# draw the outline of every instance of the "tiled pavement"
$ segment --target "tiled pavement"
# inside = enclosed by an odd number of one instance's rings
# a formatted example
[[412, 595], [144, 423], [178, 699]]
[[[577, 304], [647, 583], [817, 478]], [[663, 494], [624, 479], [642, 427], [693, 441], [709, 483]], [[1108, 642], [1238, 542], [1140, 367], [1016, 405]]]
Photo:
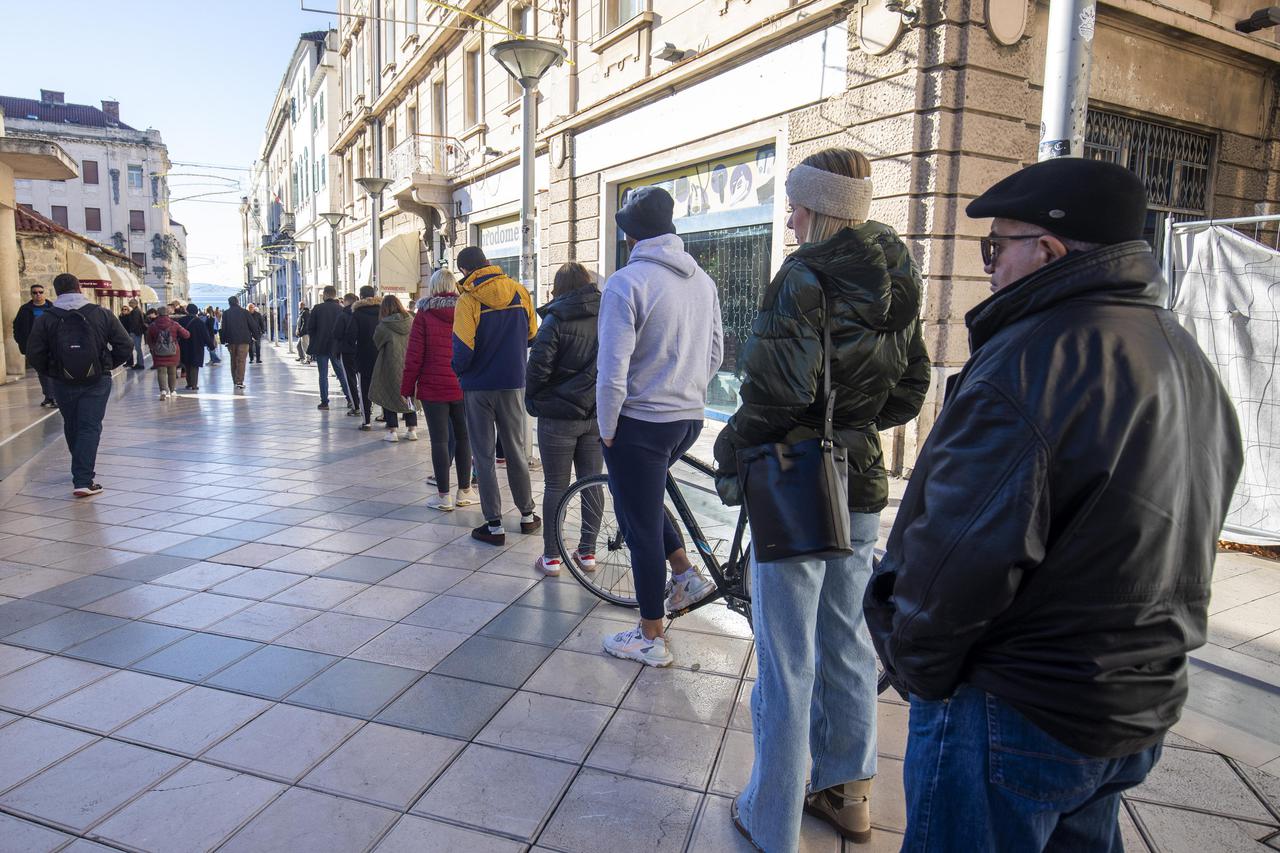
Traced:
[[[754, 673], [749, 629], [722, 608], [709, 608], [675, 624], [676, 668], [659, 672], [601, 655], [599, 638], [632, 617], [587, 595], [570, 577], [539, 581], [530, 567], [541, 540], [513, 535], [505, 550], [472, 545], [466, 534], [479, 514], [425, 509], [428, 444], [386, 444], [337, 411], [319, 415], [312, 369], [290, 365], [269, 350], [267, 365], [252, 368], [246, 394], [231, 394], [225, 368], [207, 370], [200, 398], [158, 403], [150, 373], [118, 378], [123, 391], [109, 412], [98, 471], [109, 491], [87, 502], [69, 499], [66, 451], [55, 441], [0, 485], [0, 853], [61, 850], [284, 851], [744, 851], [728, 819], [728, 803], [743, 783], [752, 757], [746, 700]], [[1233, 741], [1244, 753], [1230, 759], [1175, 734], [1156, 773], [1127, 803], [1122, 815], [1128, 849], [1216, 851], [1278, 848], [1280, 781], [1258, 770], [1278, 706], [1266, 660], [1251, 675], [1254, 740]], [[881, 766], [874, 795], [877, 834], [869, 850], [896, 850], [903, 819], [901, 773], [907, 709], [887, 698], [879, 705]], [[1206, 682], [1196, 723], [1213, 738], [1239, 691]], [[1237, 573], [1261, 572], [1237, 592], [1234, 607], [1246, 607], [1280, 572], [1264, 562]], [[802, 850], [840, 853], [839, 841], [820, 824], [806, 822]], [[1205, 659], [1192, 679], [1223, 675], [1231, 661]], [[1248, 655], [1226, 647], [1208, 654]]]

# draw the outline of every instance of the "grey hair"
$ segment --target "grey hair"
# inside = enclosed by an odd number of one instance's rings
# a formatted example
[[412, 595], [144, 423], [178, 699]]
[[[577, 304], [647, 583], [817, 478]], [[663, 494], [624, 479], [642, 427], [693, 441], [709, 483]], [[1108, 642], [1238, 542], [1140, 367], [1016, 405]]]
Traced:
[[157, 307], [157, 312], [158, 316], [167, 316], [170, 314], [171, 310], [170, 306], [166, 304], [162, 304]]

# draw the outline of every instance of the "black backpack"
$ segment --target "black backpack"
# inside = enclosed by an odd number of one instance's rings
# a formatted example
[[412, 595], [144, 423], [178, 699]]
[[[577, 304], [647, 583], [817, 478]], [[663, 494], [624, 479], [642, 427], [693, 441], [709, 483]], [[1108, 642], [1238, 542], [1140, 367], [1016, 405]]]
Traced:
[[96, 306], [88, 305], [76, 310], [58, 312], [58, 323], [54, 330], [52, 351], [53, 375], [62, 381], [74, 384], [87, 384], [95, 381], [104, 375], [103, 360], [105, 341], [101, 332], [90, 320], [87, 311], [101, 310]]

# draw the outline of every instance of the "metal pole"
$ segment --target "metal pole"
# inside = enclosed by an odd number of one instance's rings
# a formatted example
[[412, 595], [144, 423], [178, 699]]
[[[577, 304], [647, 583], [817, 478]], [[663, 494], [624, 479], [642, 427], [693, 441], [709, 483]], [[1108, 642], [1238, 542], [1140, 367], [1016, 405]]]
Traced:
[[522, 177], [521, 217], [522, 239], [520, 265], [520, 282], [528, 292], [536, 309], [538, 298], [534, 265], [535, 243], [535, 155], [536, 133], [536, 85], [527, 85], [522, 80], [522, 150], [521, 155]]
[[338, 296], [338, 273], [337, 269], [339, 257], [337, 243], [337, 225], [331, 225], [331, 252], [332, 256], [331, 263], [331, 283], [335, 291], [335, 296]]
[[295, 254], [289, 261], [285, 268], [286, 276], [286, 310], [285, 314], [287, 326], [286, 331], [287, 350], [291, 355], [294, 351], [293, 342], [294, 325], [294, 307], [295, 301], [292, 286], [293, 281], [298, 271], [298, 262], [295, 249]]
[[[379, 217], [381, 206], [381, 192], [371, 195], [371, 284], [380, 290], [380, 281], [379, 276], [380, 270], [378, 246], [379, 248], [381, 227]], [[374, 170], [376, 174], [380, 175], [380, 166]]]
[[1051, 0], [1049, 9], [1048, 44], [1046, 49], [1041, 131], [1038, 157], [1040, 161], [1063, 156], [1082, 156], [1083, 152], [1093, 41], [1096, 19], [1096, 0]]

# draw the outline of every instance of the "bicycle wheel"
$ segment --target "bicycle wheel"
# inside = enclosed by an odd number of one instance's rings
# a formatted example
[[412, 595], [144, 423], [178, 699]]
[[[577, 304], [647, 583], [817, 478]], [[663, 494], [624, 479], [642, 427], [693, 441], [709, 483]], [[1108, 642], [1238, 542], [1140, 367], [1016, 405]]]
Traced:
[[[581, 479], [569, 487], [559, 505], [555, 521], [557, 546], [564, 562], [582, 585], [605, 601], [624, 607], [638, 608], [633, 579], [630, 552], [624, 541], [608, 486], [608, 474], [601, 474]], [[595, 570], [588, 570], [580, 558], [580, 554], [594, 554]]]

